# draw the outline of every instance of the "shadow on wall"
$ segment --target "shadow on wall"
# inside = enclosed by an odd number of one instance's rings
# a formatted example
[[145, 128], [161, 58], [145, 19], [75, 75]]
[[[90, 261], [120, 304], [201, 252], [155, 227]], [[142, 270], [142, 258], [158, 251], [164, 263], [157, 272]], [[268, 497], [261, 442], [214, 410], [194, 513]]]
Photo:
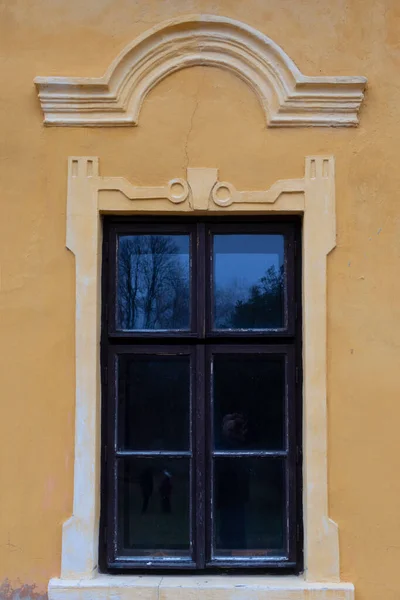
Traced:
[[13, 588], [10, 582], [6, 579], [0, 586], [0, 600], [48, 600], [47, 593], [40, 593], [37, 589], [36, 584], [24, 584], [19, 587]]

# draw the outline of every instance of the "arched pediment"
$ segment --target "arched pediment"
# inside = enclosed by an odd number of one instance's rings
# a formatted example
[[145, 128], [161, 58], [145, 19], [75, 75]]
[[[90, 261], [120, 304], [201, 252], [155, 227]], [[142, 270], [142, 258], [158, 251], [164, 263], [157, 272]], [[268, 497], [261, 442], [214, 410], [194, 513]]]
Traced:
[[137, 125], [142, 104], [149, 91], [168, 75], [184, 68], [201, 65], [221, 68], [229, 71], [241, 78], [256, 94], [264, 110], [267, 126], [354, 126], [358, 124], [358, 114], [367, 80], [363, 77], [311, 77], [303, 75], [284, 51], [264, 34], [245, 24], [228, 18], [209, 15], [196, 15], [188, 17], [173, 19], [151, 29], [140, 36], [119, 54], [101, 78], [36, 77], [35, 81], [44, 115], [44, 124], [67, 126], [104, 126]]

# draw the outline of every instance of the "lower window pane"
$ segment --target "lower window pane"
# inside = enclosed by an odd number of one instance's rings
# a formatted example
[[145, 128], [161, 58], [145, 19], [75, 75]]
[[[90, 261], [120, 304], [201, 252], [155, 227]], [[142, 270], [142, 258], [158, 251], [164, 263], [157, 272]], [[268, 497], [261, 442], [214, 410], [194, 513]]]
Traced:
[[119, 547], [118, 552], [119, 556], [152, 557], [159, 559], [168, 557], [190, 556], [190, 512], [189, 508], [190, 492], [190, 458], [175, 459], [159, 457], [156, 458], [138, 458], [120, 459], [118, 470], [118, 533]]
[[285, 475], [284, 460], [276, 458], [263, 458], [243, 457], [227, 458], [214, 458], [214, 556], [233, 558], [252, 558], [272, 556], [284, 556], [286, 552]]

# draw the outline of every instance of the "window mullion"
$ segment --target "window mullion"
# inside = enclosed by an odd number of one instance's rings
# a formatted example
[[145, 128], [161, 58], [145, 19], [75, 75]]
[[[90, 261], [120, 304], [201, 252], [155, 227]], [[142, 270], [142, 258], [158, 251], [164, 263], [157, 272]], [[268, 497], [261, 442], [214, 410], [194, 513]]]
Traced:
[[206, 428], [205, 423], [205, 346], [200, 344], [196, 346], [196, 362], [193, 391], [194, 399], [192, 406], [193, 414], [194, 450], [193, 473], [194, 484], [192, 488], [194, 495], [194, 501], [192, 505], [194, 513], [192, 520], [194, 531], [194, 558], [197, 568], [201, 569], [205, 567], [206, 525], [206, 496], [207, 492], [206, 477], [206, 459], [205, 432]]
[[205, 227], [204, 223], [198, 223], [196, 235], [197, 235], [195, 270], [193, 277], [196, 283], [196, 287], [195, 292], [197, 300], [197, 330], [200, 338], [204, 339], [206, 328], [206, 259], [207, 261], [205, 245]]

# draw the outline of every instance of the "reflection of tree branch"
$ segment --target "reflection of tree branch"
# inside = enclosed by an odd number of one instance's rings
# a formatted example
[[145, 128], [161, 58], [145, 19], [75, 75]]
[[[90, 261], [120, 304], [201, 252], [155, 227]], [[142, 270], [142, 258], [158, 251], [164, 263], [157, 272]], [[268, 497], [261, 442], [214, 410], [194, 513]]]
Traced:
[[[126, 238], [119, 244], [119, 277], [118, 281], [119, 309], [119, 322], [123, 328], [134, 328], [137, 305], [137, 298], [139, 287], [139, 274], [141, 258], [141, 249], [137, 238]], [[136, 260], [132, 259], [136, 256]]]
[[187, 326], [189, 306], [188, 283], [189, 279], [188, 270], [178, 256], [179, 248], [171, 236], [161, 235], [138, 235], [120, 237], [118, 260], [118, 308], [119, 324], [122, 328], [133, 329], [179, 328]]
[[135, 273], [135, 277], [134, 292], [132, 295], [132, 316], [131, 327], [134, 327], [136, 312], [136, 299], [138, 291], [139, 285], [139, 274], [141, 259], [141, 251], [140, 246], [138, 246]]
[[216, 295], [216, 326], [224, 328], [240, 328], [279, 327], [281, 323], [282, 303], [284, 284], [284, 267], [270, 266], [264, 276], [249, 288], [243, 286], [233, 285], [218, 289]]

